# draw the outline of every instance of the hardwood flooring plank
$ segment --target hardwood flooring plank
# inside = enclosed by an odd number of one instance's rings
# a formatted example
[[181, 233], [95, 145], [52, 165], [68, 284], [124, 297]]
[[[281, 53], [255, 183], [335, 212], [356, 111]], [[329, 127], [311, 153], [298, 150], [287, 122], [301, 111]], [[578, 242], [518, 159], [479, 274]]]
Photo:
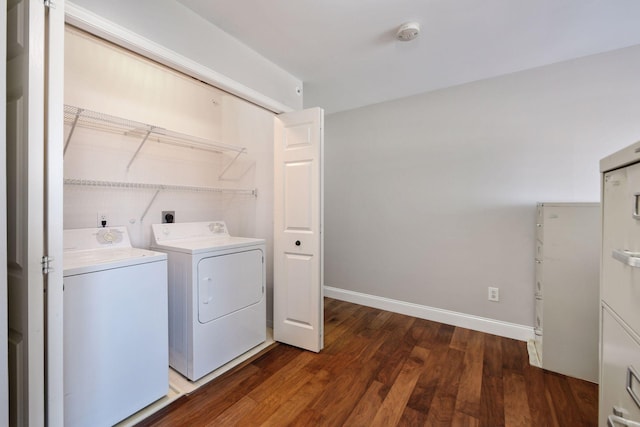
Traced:
[[467, 342], [469, 338], [472, 331], [468, 329], [456, 327], [453, 333], [450, 343], [450, 347], [460, 351], [466, 351]]
[[467, 414], [477, 420], [480, 415], [481, 388], [483, 375], [484, 349], [484, 334], [480, 332], [467, 330], [468, 331], [465, 335], [465, 346], [466, 350], [463, 363], [463, 369], [460, 380], [456, 402], [456, 412]]
[[333, 343], [350, 330], [350, 327], [366, 314], [366, 307], [354, 305], [355, 309], [350, 309], [334, 317], [334, 322], [330, 328], [325, 327], [325, 349], [330, 349], [330, 351], [339, 351], [339, 347], [334, 348]]
[[320, 416], [323, 425], [341, 425], [348, 418], [354, 407], [359, 402], [366, 391], [371, 381], [373, 374], [378, 368], [377, 364], [372, 361], [363, 364], [355, 363], [350, 367], [346, 369], [338, 376], [331, 380], [325, 389], [311, 406]]
[[526, 383], [523, 375], [515, 372], [506, 372], [503, 377], [504, 383], [504, 400], [505, 426], [524, 427], [532, 426], [532, 422], [527, 398], [526, 387]]
[[421, 373], [422, 368], [426, 362], [430, 351], [419, 347], [414, 347], [409, 357], [405, 362], [402, 369], [374, 418], [372, 422], [372, 426], [391, 426], [396, 425], [402, 416], [405, 407]]
[[382, 328], [404, 335], [418, 319], [400, 314], [396, 313], [392, 313], [387, 320], [382, 326]]
[[[548, 407], [547, 398], [547, 392], [545, 388], [545, 371], [539, 367], [529, 366], [524, 369], [524, 374], [527, 385], [527, 395], [532, 423], [535, 426], [552, 426], [557, 425], [557, 420], [554, 422], [553, 413], [553, 408]], [[598, 395], [596, 390], [595, 395]]]
[[447, 353], [447, 363], [443, 369], [441, 376], [439, 380], [436, 392], [431, 404], [429, 411], [426, 426], [450, 426], [453, 418], [462, 365], [464, 357], [464, 353], [450, 348]]
[[301, 369], [284, 378], [276, 387], [269, 389], [269, 394], [265, 396], [261, 394], [259, 399], [255, 398], [253, 393], [249, 393], [248, 397], [260, 404], [246, 412], [243, 417], [239, 420], [239, 425], [258, 425], [263, 423], [275, 413], [279, 411], [281, 406], [291, 399], [310, 379], [309, 373], [305, 369]]
[[[505, 426], [504, 399], [503, 379], [486, 374], [484, 374], [482, 381], [480, 409], [480, 415], [479, 419], [481, 427], [501, 427]], [[537, 424], [533, 423], [534, 426], [542, 426], [546, 424]]]
[[443, 362], [447, 356], [448, 350], [443, 348], [430, 350], [430, 355], [425, 366], [424, 370], [421, 374], [407, 403], [407, 407], [415, 410], [426, 415], [428, 414], [439, 383]]
[[295, 421], [298, 417], [308, 406], [326, 387], [330, 380], [330, 374], [326, 371], [322, 370], [315, 374], [310, 381], [305, 384], [291, 397], [276, 410], [262, 425], [277, 427], [287, 425]]
[[580, 411], [584, 425], [596, 425], [598, 416], [598, 385], [587, 381], [571, 377], [567, 377], [567, 381], [575, 401], [580, 409]]
[[184, 396], [177, 402], [141, 422], [138, 426], [161, 426], [184, 425], [198, 421], [204, 412], [208, 414], [214, 418], [242, 398], [245, 394], [236, 392], [237, 387], [244, 382], [253, 378], [260, 374], [260, 369], [250, 365], [235, 374], [221, 378], [216, 383], [217, 387], [213, 388], [210, 383], [199, 389], [197, 393], [190, 395]]
[[582, 418], [577, 404], [574, 398], [566, 376], [551, 372], [545, 370], [545, 386], [549, 393], [550, 400], [555, 410], [555, 414], [560, 425], [571, 425], [571, 423], [579, 423]]
[[231, 426], [240, 424], [242, 419], [247, 411], [250, 411], [258, 405], [254, 400], [247, 396], [245, 396], [233, 405], [228, 408], [221, 414], [210, 422], [205, 423], [206, 427]]
[[501, 339], [502, 345], [502, 349], [503, 369], [522, 374], [525, 367], [529, 365], [528, 360], [528, 355], [526, 347], [526, 343], [512, 339], [506, 338]]
[[432, 321], [424, 320], [424, 325], [425, 327], [422, 335], [415, 345], [425, 348], [430, 349], [437, 345], [436, 337], [440, 328], [441, 324]]
[[392, 313], [388, 311], [380, 311], [376, 316], [371, 322], [369, 325], [369, 328], [375, 330], [382, 328], [382, 327], [388, 320], [391, 317]]
[[502, 367], [503, 363], [502, 358], [502, 350], [501, 341], [503, 338], [490, 334], [486, 334], [485, 337], [484, 358], [483, 375], [493, 376], [495, 377], [502, 378]]
[[276, 372], [257, 386], [251, 390], [248, 394], [255, 402], [260, 402], [272, 396], [282, 390], [291, 387], [293, 383], [299, 382], [299, 377], [304, 377], [308, 374], [300, 371], [314, 359], [314, 354], [310, 352], [302, 351], [295, 359], [283, 366]]
[[425, 425], [427, 419], [427, 415], [423, 413], [410, 408], [411, 407], [405, 407], [402, 416], [397, 425], [397, 426], [402, 427], [412, 427]]
[[478, 419], [467, 414], [456, 411], [453, 417], [451, 426], [462, 427], [479, 427], [480, 423]]
[[374, 418], [389, 390], [389, 387], [382, 383], [377, 381], [373, 381], [358, 402], [343, 425], [350, 427], [362, 426], [363, 420], [370, 420]]
[[433, 345], [437, 346], [438, 345], [445, 345], [449, 346], [454, 332], [456, 328], [455, 326], [443, 324], [440, 324], [438, 331], [434, 339]]

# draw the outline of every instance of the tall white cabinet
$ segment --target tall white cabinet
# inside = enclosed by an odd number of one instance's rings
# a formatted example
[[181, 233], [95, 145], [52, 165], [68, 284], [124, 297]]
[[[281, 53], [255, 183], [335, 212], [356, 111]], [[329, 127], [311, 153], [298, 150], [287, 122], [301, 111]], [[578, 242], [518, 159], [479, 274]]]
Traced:
[[594, 382], [598, 382], [598, 304], [599, 298], [598, 285], [599, 281], [600, 207], [599, 203], [539, 203], [537, 207], [536, 272], [535, 300], [536, 304], [535, 334], [536, 349], [543, 368], [552, 371]]
[[631, 146], [603, 159], [600, 164], [602, 175], [602, 213], [603, 225], [600, 320], [600, 373], [599, 426], [640, 425], [640, 318], [640, 142]]

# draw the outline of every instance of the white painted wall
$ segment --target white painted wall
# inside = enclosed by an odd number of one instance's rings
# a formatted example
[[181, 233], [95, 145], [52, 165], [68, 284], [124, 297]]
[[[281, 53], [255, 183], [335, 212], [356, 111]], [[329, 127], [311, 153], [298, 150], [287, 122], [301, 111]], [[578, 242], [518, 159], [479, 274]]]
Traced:
[[[273, 113], [212, 87], [156, 64], [74, 29], [68, 28], [65, 35], [65, 103], [83, 108], [158, 126], [175, 131], [224, 143], [247, 147], [248, 154], [243, 154], [225, 176], [228, 180], [219, 180], [218, 175], [236, 153], [218, 154], [148, 141], [128, 171], [127, 165], [142, 139], [124, 135], [78, 127], [69, 143], [64, 162], [64, 178], [193, 186], [233, 188], [258, 188], [258, 197], [209, 193], [162, 191], [150, 206], [145, 218], [141, 219], [156, 190], [125, 189], [66, 185], [64, 195], [64, 228], [96, 227], [98, 212], [106, 213], [111, 225], [127, 225], [134, 246], [148, 248], [151, 241], [151, 224], [161, 222], [161, 210], [175, 210], [178, 222], [225, 220], [232, 235], [267, 238], [267, 286], [270, 308], [272, 287], [273, 155]], [[65, 139], [71, 129], [66, 125]]]
[[109, 21], [195, 62], [257, 92], [295, 110], [302, 109], [302, 96], [295, 90], [302, 87], [302, 82], [297, 78], [270, 61], [174, 0], [109, 0], [75, 0], [67, 3], [68, 13], [74, 13], [78, 7]]
[[[533, 325], [535, 202], [540, 201], [599, 201], [598, 159], [640, 139], [640, 46], [629, 48], [326, 116], [325, 159], [325, 285], [332, 287], [524, 325]], [[487, 302], [487, 286], [500, 287], [500, 303]]]

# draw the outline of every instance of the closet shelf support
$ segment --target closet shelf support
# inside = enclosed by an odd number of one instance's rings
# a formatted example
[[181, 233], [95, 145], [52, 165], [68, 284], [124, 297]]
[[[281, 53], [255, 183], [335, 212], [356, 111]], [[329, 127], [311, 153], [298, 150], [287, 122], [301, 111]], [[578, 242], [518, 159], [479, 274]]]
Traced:
[[241, 151], [238, 151], [234, 158], [231, 161], [221, 172], [218, 177], [219, 180], [225, 180], [224, 176], [226, 173], [236, 161], [239, 157], [242, 154], [246, 152], [246, 149], [242, 149]]
[[139, 153], [142, 148], [153, 131], [154, 129], [152, 128], [148, 130], [147, 130], [145, 135], [143, 139], [128, 164], [126, 168], [127, 171], [129, 171], [130, 167]]
[[144, 222], [143, 221], [149, 210], [151, 206], [157, 197], [161, 190], [162, 189], [158, 189], [155, 193], [150, 201], [147, 206], [142, 215], [140, 219], [140, 222]]

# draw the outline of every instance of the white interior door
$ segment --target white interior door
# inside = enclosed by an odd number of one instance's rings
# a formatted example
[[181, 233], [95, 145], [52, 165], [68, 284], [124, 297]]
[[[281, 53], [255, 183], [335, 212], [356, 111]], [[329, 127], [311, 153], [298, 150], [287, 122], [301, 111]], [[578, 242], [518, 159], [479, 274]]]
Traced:
[[274, 310], [273, 331], [275, 340], [316, 352], [323, 348], [323, 241], [322, 233], [323, 213], [323, 110], [318, 107], [298, 112], [282, 114], [275, 118], [274, 175]]
[[[61, 182], [53, 185], [54, 199], [50, 199], [46, 176], [61, 173], [62, 161], [58, 159], [56, 143], [62, 145], [62, 113], [57, 111], [62, 105], [62, 80], [63, 36], [64, 0], [56, 0], [54, 9], [48, 10], [43, 0], [11, 0], [7, 3], [7, 70], [6, 125], [7, 227], [8, 333], [9, 393], [11, 397], [9, 411], [10, 425], [62, 425], [62, 407], [46, 405], [52, 400], [62, 402], [62, 382], [56, 379], [62, 375], [61, 307], [52, 307], [46, 312], [49, 317], [58, 315], [60, 323], [48, 325], [45, 321], [46, 302], [51, 297], [60, 298], [55, 292], [61, 292], [62, 266], [61, 246], [62, 234], [61, 222], [44, 213], [50, 208], [61, 210], [62, 197]], [[45, 279], [42, 262], [48, 245], [57, 248], [59, 244], [58, 267], [47, 282], [57, 285], [59, 277], [59, 289], [52, 289], [45, 300]], [[45, 335], [52, 331], [55, 338], [47, 343], [55, 355], [51, 358], [45, 358]], [[46, 221], [58, 230], [45, 237]], [[46, 380], [45, 370], [54, 373], [50, 381]]]

